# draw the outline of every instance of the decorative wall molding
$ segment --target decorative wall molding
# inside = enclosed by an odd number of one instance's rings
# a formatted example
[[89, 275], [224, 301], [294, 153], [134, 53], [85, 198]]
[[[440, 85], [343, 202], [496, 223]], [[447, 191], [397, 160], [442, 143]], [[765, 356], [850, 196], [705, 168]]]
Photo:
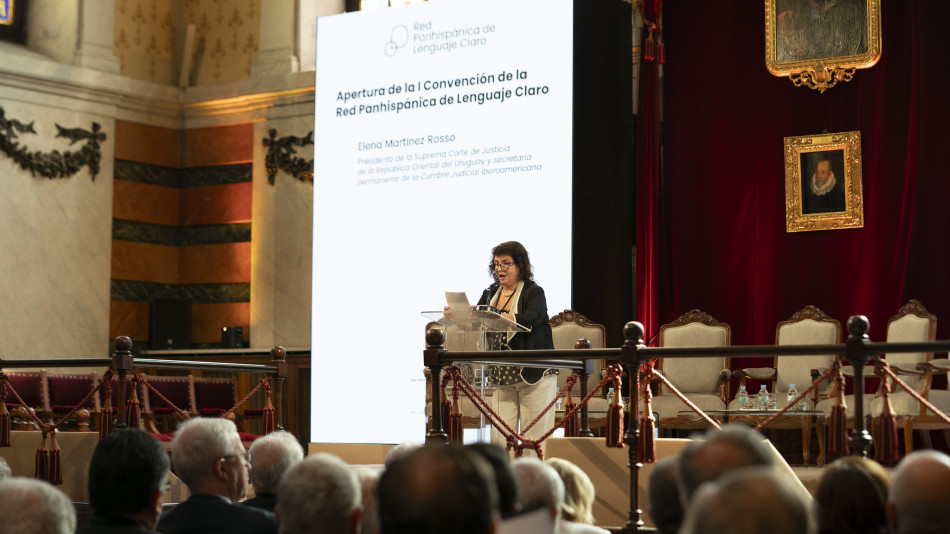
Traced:
[[16, 119], [6, 119], [4, 109], [0, 106], [0, 150], [15, 161], [22, 169], [30, 171], [33, 176], [39, 175], [50, 179], [71, 177], [84, 167], [88, 167], [93, 181], [100, 170], [101, 152], [100, 144], [107, 138], [106, 134], [100, 131], [101, 127], [98, 123], [92, 122], [92, 131], [79, 128], [66, 128], [54, 123], [57, 129], [56, 139], [62, 137], [70, 140], [70, 146], [83, 139], [85, 143], [77, 152], [67, 151], [62, 153], [56, 149], [46, 154], [39, 151], [31, 152], [28, 148], [20, 146], [17, 134], [31, 133], [36, 134], [32, 122], [25, 124]]
[[296, 155], [295, 145], [301, 147], [313, 144], [313, 129], [303, 138], [294, 135], [277, 138], [277, 130], [272, 127], [269, 131], [269, 138], [262, 138], [262, 144], [268, 148], [265, 160], [265, 164], [270, 185], [274, 185], [278, 170], [282, 170], [299, 180], [313, 182], [313, 159], [305, 159]]

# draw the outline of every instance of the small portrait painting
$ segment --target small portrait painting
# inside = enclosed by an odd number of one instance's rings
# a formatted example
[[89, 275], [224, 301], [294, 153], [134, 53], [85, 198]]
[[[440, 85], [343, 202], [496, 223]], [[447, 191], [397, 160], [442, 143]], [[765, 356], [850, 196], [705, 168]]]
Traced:
[[845, 212], [844, 154], [842, 150], [827, 151], [806, 153], [801, 154], [802, 184], [802, 214]]

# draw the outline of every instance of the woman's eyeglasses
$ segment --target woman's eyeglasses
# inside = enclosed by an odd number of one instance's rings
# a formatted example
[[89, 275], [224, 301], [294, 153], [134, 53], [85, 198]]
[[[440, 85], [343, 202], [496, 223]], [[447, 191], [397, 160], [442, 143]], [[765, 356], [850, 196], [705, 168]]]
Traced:
[[508, 271], [511, 266], [516, 264], [509, 262], [494, 262], [490, 265], [493, 269], [504, 272]]

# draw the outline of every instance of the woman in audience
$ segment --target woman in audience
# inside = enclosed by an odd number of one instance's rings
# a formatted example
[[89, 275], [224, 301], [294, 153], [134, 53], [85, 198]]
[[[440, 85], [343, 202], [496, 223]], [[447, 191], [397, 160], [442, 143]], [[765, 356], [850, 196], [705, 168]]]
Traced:
[[819, 481], [815, 494], [815, 504], [820, 534], [882, 534], [886, 532], [886, 501], [891, 477], [881, 465], [871, 460], [856, 456], [848, 456], [839, 459], [827, 466]]
[[595, 489], [588, 475], [575, 464], [567, 460], [559, 458], [549, 458], [545, 462], [555, 469], [565, 486], [565, 492], [561, 507], [561, 516], [563, 520], [586, 524], [593, 524], [592, 506], [595, 498]]

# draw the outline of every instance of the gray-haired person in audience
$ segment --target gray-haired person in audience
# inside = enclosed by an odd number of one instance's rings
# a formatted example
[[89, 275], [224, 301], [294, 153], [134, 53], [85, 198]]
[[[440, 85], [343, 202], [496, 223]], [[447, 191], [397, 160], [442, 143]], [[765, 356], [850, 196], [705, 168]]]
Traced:
[[950, 457], [943, 453], [931, 450], [912, 452], [898, 464], [890, 485], [887, 504], [888, 520], [892, 532], [898, 534], [945, 534], [950, 532], [950, 514], [947, 509], [950, 498]]
[[130, 429], [114, 432], [102, 438], [97, 445], [90, 463], [88, 480], [89, 500], [93, 513], [85, 525], [78, 529], [77, 534], [133, 533], [154, 531], [162, 511], [162, 505], [168, 481], [169, 460], [165, 448], [157, 439], [142, 431]]
[[682, 523], [684, 512], [681, 502], [678, 484], [679, 468], [679, 456], [671, 456], [660, 460], [655, 463], [649, 476], [648, 497], [649, 511], [657, 530], [661, 534], [677, 534]]
[[681, 530], [681, 534], [814, 534], [816, 530], [809, 504], [795, 488], [772, 467], [749, 467], [735, 470], [722, 476], [714, 482], [705, 483], [694, 493]]
[[188, 487], [191, 494], [188, 500], [177, 505], [161, 517], [157, 530], [165, 534], [217, 533], [242, 534], [272, 534], [278, 532], [274, 514], [260, 509], [234, 504], [245, 498], [248, 486], [248, 465], [246, 452], [233, 422], [227, 419], [198, 417], [189, 420], [180, 425], [172, 442], [172, 462], [176, 473]]
[[76, 527], [76, 513], [70, 499], [62, 492], [46, 482], [29, 478], [14, 477], [0, 481], [0, 532], [7, 534], [73, 534]]
[[564, 520], [561, 516], [561, 509], [564, 498], [565, 491], [563, 482], [555, 469], [541, 460], [529, 457], [521, 457], [515, 459], [512, 464], [516, 479], [520, 509], [524, 512], [529, 512], [540, 509], [546, 509], [554, 519], [555, 527], [554, 534], [609, 534], [607, 530], [590, 525]]
[[495, 531], [499, 516], [497, 492], [491, 467], [475, 453], [462, 447], [446, 445], [427, 445], [413, 450], [387, 467], [380, 479], [378, 489], [378, 506], [381, 534], [417, 533], [422, 534], [489, 534]]
[[5, 459], [2, 457], [0, 457], [0, 481], [12, 477], [12, 471]]
[[378, 483], [382, 472], [381, 468], [374, 466], [361, 466], [356, 469], [356, 474], [360, 485], [362, 505], [363, 509], [360, 522], [361, 526], [360, 530], [361, 534], [378, 534], [379, 530], [379, 517], [377, 507], [377, 493]]
[[774, 466], [775, 460], [771, 451], [765, 443], [762, 435], [741, 424], [724, 425], [721, 430], [713, 429], [705, 433], [705, 439], [694, 440], [685, 446], [680, 455], [679, 489], [682, 503], [687, 507], [693, 493], [702, 483], [714, 481], [724, 474], [743, 467], [762, 466]]
[[333, 534], [355, 534], [359, 532], [362, 508], [360, 487], [354, 470], [334, 455], [323, 453], [310, 456], [292, 467], [285, 473], [279, 485], [277, 515], [281, 534], [306, 534], [310, 533]]
[[304, 457], [303, 447], [293, 435], [285, 431], [276, 431], [259, 438], [253, 442], [248, 451], [250, 466], [250, 480], [256, 496], [243, 502], [244, 505], [262, 509], [273, 512], [277, 499], [278, 485], [284, 473], [292, 466], [301, 461]]

